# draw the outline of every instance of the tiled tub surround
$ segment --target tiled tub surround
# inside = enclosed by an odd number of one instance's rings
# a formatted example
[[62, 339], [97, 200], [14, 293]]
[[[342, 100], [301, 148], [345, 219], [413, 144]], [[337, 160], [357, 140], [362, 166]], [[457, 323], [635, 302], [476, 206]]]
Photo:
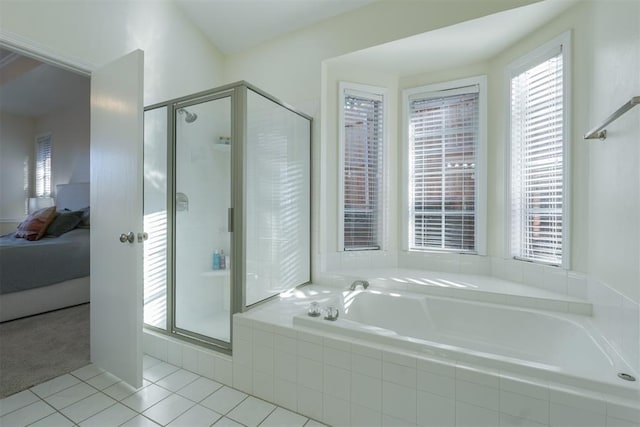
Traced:
[[430, 296], [402, 291], [360, 290], [344, 292], [324, 304], [337, 307], [341, 315], [335, 322], [329, 322], [320, 317], [310, 317], [304, 313], [294, 317], [293, 324], [321, 332], [336, 333], [422, 354], [440, 356], [449, 359], [462, 360], [496, 368], [513, 369], [539, 378], [592, 387], [604, 391], [605, 386], [612, 393], [627, 394], [630, 384], [617, 377], [618, 372], [637, 374], [596, 331], [587, 316], [552, 312], [494, 304]]
[[[587, 301], [586, 296], [573, 296], [566, 293], [545, 289], [491, 276], [411, 269], [389, 268], [370, 269], [339, 271], [324, 275], [318, 284], [341, 288], [357, 279], [365, 279], [376, 289], [402, 290], [438, 296], [453, 297], [466, 300], [505, 304], [512, 306], [534, 308], [576, 314], [592, 314], [592, 304]], [[566, 273], [564, 279], [566, 283]]]
[[594, 325], [623, 358], [630, 363], [636, 371], [640, 371], [640, 304], [617, 292], [604, 282], [587, 276], [581, 273], [519, 261], [494, 258], [440, 254], [430, 258], [433, 267], [442, 269], [435, 272], [412, 268], [365, 268], [337, 271], [321, 274], [316, 283], [343, 288], [355, 278], [369, 280], [376, 289], [398, 289], [440, 296], [452, 296], [458, 299], [464, 299], [577, 314], [591, 314]]
[[[234, 317], [233, 387], [332, 425], [375, 426], [380, 425], [461, 426], [481, 425], [490, 426], [640, 426], [640, 393], [636, 381], [633, 385], [601, 382], [599, 378], [581, 379], [566, 375], [532, 375], [530, 368], [519, 369], [517, 364], [504, 364], [497, 360], [474, 357], [473, 353], [454, 352], [451, 348], [419, 350], [341, 333], [336, 327], [334, 332], [314, 330], [293, 324], [293, 317], [305, 314], [310, 301], [319, 301], [324, 306], [341, 295], [341, 291], [334, 288], [312, 285]], [[549, 316], [564, 316], [556, 312], [548, 312]], [[553, 347], [552, 342], [540, 346]], [[583, 356], [577, 351], [576, 360]]]

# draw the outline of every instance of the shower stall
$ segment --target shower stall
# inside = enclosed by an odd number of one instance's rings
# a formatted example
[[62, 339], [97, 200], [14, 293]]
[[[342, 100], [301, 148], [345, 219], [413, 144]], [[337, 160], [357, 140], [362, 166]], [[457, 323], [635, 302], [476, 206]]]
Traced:
[[144, 140], [144, 227], [149, 236], [144, 248], [144, 323], [149, 328], [223, 351], [231, 351], [231, 316], [282, 292], [310, 281], [310, 192], [311, 118], [245, 82], [230, 85], [150, 106], [145, 109]]

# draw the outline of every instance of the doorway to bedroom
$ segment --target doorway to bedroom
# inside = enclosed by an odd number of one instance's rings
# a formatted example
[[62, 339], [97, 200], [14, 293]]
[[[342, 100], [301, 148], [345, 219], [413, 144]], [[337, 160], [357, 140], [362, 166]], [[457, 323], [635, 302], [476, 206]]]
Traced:
[[[89, 346], [90, 253], [89, 244], [90, 106], [90, 78], [4, 47], [0, 51], [0, 223], [0, 316], [3, 350], [0, 355], [0, 396], [5, 396], [86, 365], [90, 361]], [[51, 221], [40, 229], [34, 239], [16, 238], [19, 224], [26, 228], [27, 220], [41, 208], [52, 210]], [[84, 208], [86, 216], [79, 214]]]

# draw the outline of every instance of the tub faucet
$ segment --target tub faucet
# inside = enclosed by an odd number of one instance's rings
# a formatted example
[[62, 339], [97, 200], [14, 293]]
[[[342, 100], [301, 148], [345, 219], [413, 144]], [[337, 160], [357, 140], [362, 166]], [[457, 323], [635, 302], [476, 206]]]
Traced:
[[357, 286], [360, 285], [364, 288], [362, 289], [367, 289], [369, 286], [369, 282], [365, 280], [355, 280], [350, 286], [350, 290], [356, 290]]

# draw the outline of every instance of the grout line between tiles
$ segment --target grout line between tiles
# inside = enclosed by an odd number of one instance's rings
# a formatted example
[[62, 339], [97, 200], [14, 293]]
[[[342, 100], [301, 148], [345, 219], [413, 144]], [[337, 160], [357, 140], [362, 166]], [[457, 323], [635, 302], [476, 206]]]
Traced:
[[[148, 384], [120, 398], [113, 397], [87, 382], [101, 373], [86, 379], [82, 379], [70, 373], [67, 373], [79, 381], [63, 389], [57, 391], [51, 395], [61, 392], [79, 384], [83, 383], [92, 388], [96, 392], [58, 410], [54, 407], [42, 397], [32, 391], [32, 387], [26, 390], [35, 396], [37, 400], [25, 406], [13, 410], [3, 415], [3, 417], [40, 401], [44, 402], [47, 406], [53, 409], [53, 412], [32, 422], [29, 425], [35, 424], [43, 419], [58, 413], [65, 419], [75, 426], [119, 404], [133, 411], [136, 414], [119, 425], [125, 424], [139, 415], [148, 420], [155, 423], [154, 421], [140, 411], [123, 404], [122, 401], [148, 386], [153, 384], [170, 393], [162, 399], [145, 409], [145, 411], [155, 406], [173, 395], [177, 395], [187, 400], [193, 404], [190, 409], [179, 414], [173, 421], [204, 400], [208, 398], [223, 388], [226, 387], [232, 390], [241, 391], [232, 387], [221, 384], [214, 380], [194, 372], [175, 366], [179, 369], [183, 369], [188, 372], [195, 374], [196, 378], [175, 391], [170, 390], [156, 383], [157, 382], [178, 371], [176, 370], [154, 381], [146, 379]], [[78, 423], [76, 423], [60, 411], [67, 407], [78, 403], [91, 396], [94, 396], [99, 393], [115, 402], [97, 412], [91, 414]], [[220, 386], [206, 395], [199, 402], [177, 393], [201, 378], [209, 380]], [[230, 419], [239, 424], [244, 426], [244, 424], [227, 416], [251, 396], [255, 398], [273, 405], [275, 407], [256, 425], [260, 426], [279, 408], [285, 408], [272, 402], [270, 402], [247, 393], [242, 392], [245, 396], [235, 405], [223, 414], [219, 414], [222, 416], [217, 422], [224, 418]], [[296, 412], [292, 412], [306, 419], [304, 426], [313, 421], [318, 422], [311, 418]], [[111, 385], [119, 384], [117, 382]]]

